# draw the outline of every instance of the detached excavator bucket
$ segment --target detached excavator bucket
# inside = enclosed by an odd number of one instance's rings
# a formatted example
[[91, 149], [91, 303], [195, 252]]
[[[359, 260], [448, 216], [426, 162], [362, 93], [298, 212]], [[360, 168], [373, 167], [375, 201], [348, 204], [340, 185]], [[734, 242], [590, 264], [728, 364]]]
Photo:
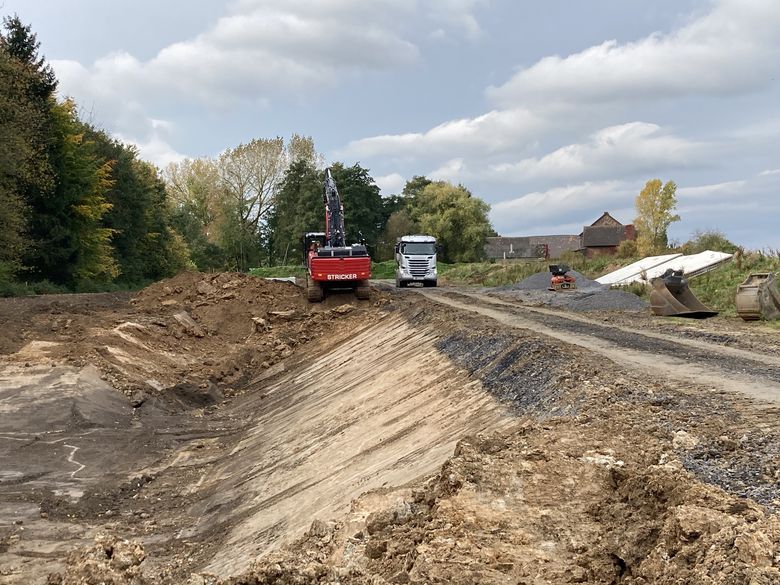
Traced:
[[672, 316], [701, 319], [717, 315], [717, 311], [713, 311], [700, 302], [689, 288], [687, 282], [683, 277], [683, 272], [669, 269], [660, 277], [652, 281], [652, 290], [650, 296], [651, 311], [656, 315], [663, 316]]
[[747, 279], [738, 286], [735, 302], [738, 315], [745, 321], [757, 320], [761, 319], [772, 320], [780, 318], [780, 297], [774, 273], [755, 273], [749, 275]]

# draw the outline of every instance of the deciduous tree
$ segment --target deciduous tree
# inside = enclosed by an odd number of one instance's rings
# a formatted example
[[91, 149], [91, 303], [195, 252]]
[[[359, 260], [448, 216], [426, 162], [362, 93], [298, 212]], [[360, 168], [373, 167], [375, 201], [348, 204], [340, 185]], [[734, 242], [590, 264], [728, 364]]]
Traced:
[[462, 185], [456, 186], [443, 181], [437, 181], [429, 184], [416, 196], [410, 209], [412, 218], [423, 233], [435, 236], [444, 248], [444, 260], [452, 262], [474, 262], [482, 259], [484, 255], [484, 246], [486, 237], [493, 232], [492, 227], [487, 216], [490, 208], [488, 204], [473, 195]]
[[662, 252], [667, 249], [668, 243], [667, 231], [670, 224], [680, 220], [680, 216], [674, 213], [677, 204], [676, 193], [677, 186], [673, 181], [669, 181], [664, 184], [658, 179], [648, 180], [645, 186], [636, 198], [635, 203], [637, 215], [634, 224], [637, 231], [637, 247], [639, 254], [644, 256]]

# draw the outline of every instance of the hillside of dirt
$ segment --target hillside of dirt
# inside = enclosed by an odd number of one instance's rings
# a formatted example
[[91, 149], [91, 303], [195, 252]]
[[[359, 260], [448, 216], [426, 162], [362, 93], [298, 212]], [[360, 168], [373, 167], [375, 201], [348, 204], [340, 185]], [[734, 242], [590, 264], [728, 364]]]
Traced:
[[[195, 272], [185, 272], [173, 278], [156, 283], [137, 294], [81, 295], [58, 295], [28, 299], [12, 299], [0, 304], [0, 345], [10, 362], [29, 364], [44, 362], [82, 367], [91, 363], [101, 371], [105, 380], [131, 398], [135, 405], [174, 386], [207, 389], [215, 385], [228, 392], [235, 392], [252, 377], [291, 356], [295, 348], [316, 338], [334, 325], [332, 320], [363, 307], [346, 295], [331, 296], [321, 305], [309, 305], [302, 290], [292, 283], [260, 279], [239, 273], [206, 274]], [[373, 303], [383, 302], [377, 292]]]
[[[374, 291], [368, 304], [344, 294], [310, 306], [295, 285], [232, 274], [184, 274], [131, 296], [34, 299], [0, 309], [0, 317], [21, 339], [5, 339], [0, 361], [0, 478], [0, 583], [248, 585], [262, 583], [536, 583], [770, 585], [780, 581], [780, 396], [763, 400], [695, 378], [674, 378], [657, 366], [632, 369], [586, 341], [602, 335], [627, 354], [658, 351], [656, 363], [674, 353], [737, 377], [752, 358], [707, 335], [638, 339], [623, 312], [604, 312], [589, 320], [577, 314], [533, 312], [471, 291]], [[765, 354], [766, 367], [743, 376], [741, 387], [774, 384], [774, 357]], [[707, 346], [725, 353], [707, 358]], [[567, 334], [587, 342], [567, 343]], [[610, 328], [610, 318], [627, 326]]]

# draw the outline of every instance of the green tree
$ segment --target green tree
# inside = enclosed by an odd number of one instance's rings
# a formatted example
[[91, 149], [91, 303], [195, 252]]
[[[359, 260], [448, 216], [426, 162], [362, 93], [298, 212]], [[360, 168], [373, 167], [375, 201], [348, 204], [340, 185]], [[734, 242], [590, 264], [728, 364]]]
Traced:
[[397, 238], [406, 235], [410, 235], [418, 232], [418, 228], [407, 209], [401, 209], [392, 213], [388, 219], [379, 241], [377, 248], [377, 260], [382, 261], [392, 259], [394, 255], [394, 249]]
[[673, 181], [669, 181], [664, 184], [658, 179], [648, 181], [636, 198], [635, 203], [637, 215], [634, 224], [637, 231], [637, 250], [640, 255], [645, 256], [662, 252], [666, 250], [668, 245], [668, 237], [667, 232], [670, 224], [680, 220], [680, 216], [674, 213], [677, 203], [676, 192], [677, 186]]
[[416, 200], [426, 187], [433, 182], [426, 177], [417, 175], [412, 177], [413, 178], [407, 181], [402, 192], [402, 196], [407, 200], [409, 205], [416, 206]]
[[337, 162], [331, 165], [333, 177], [337, 185], [344, 209], [345, 223], [348, 243], [357, 242], [361, 233], [371, 247], [376, 245], [382, 228], [383, 208], [383, 201], [378, 187], [369, 173], [368, 169], [361, 167], [358, 163], [346, 168], [342, 163]]
[[54, 178], [49, 159], [51, 143], [51, 109], [54, 104], [53, 94], [56, 84], [52, 70], [38, 54], [39, 43], [29, 27], [25, 25], [16, 16], [4, 19], [0, 39], [0, 277], [7, 280], [13, 277], [22, 267], [24, 255], [31, 250], [29, 223], [32, 202], [51, 192], [54, 185]]
[[189, 262], [186, 246], [182, 248], [183, 241], [172, 227], [171, 209], [168, 205], [165, 186], [156, 167], [138, 158], [136, 147], [126, 145], [108, 136], [105, 132], [89, 127], [87, 138], [95, 143], [96, 152], [102, 159], [113, 161], [111, 172], [111, 185], [106, 194], [106, 198], [111, 207], [103, 218], [103, 225], [114, 232], [112, 242], [121, 273], [120, 281], [132, 284], [154, 280], [174, 274]]
[[488, 218], [489, 205], [482, 200], [473, 196], [463, 185], [455, 186], [442, 180], [427, 184], [415, 197], [410, 209], [412, 218], [418, 226], [421, 232], [435, 237], [444, 246], [443, 259], [449, 262], [473, 262], [483, 259], [485, 239], [493, 230]]
[[304, 233], [312, 231], [324, 231], [324, 211], [322, 190], [323, 178], [309, 160], [298, 160], [290, 165], [277, 193], [276, 204], [268, 222], [269, 232], [269, 257], [273, 263], [297, 263], [301, 258], [300, 252], [301, 238]]
[[57, 81], [53, 70], [44, 57], [39, 55], [40, 44], [30, 26], [22, 23], [18, 15], [3, 18], [3, 26], [5, 31], [0, 37], [0, 48], [13, 59], [25, 66], [32, 75], [33, 82], [31, 86], [32, 95], [43, 101], [49, 100], [53, 96], [57, 86]]
[[85, 126], [77, 119], [74, 102], [68, 101], [53, 107], [54, 150], [51, 161], [57, 181], [54, 191], [32, 201], [31, 231], [36, 243], [27, 259], [34, 277], [73, 286], [85, 281], [107, 281], [117, 276], [119, 272], [111, 245], [113, 230], [102, 225], [102, 218], [111, 207], [105, 196], [111, 185], [111, 164], [97, 155], [94, 142], [84, 139]]

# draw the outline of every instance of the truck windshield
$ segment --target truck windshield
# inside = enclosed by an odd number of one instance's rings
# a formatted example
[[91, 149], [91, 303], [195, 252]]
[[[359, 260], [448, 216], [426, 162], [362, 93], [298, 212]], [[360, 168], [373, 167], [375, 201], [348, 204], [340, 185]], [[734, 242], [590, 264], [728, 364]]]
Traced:
[[433, 255], [435, 252], [435, 243], [403, 243], [402, 246], [402, 253], [406, 255]]

